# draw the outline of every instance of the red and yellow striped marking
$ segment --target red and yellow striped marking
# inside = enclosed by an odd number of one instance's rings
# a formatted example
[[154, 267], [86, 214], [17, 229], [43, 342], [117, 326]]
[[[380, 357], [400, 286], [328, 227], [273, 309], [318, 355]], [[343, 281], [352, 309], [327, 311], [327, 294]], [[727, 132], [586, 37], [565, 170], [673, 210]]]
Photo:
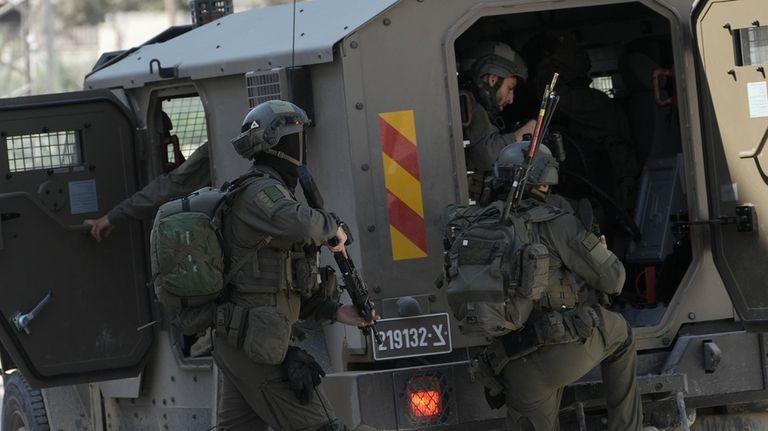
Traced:
[[393, 260], [401, 260], [427, 257], [426, 236], [422, 195], [418, 159], [414, 114], [413, 110], [379, 113], [379, 122], [385, 183], [387, 191], [387, 203]]

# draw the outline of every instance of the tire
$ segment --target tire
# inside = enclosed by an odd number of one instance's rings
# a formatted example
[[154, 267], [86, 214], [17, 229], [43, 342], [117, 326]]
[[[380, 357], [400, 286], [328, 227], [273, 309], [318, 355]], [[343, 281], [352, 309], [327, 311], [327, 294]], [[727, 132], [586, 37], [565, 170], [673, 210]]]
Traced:
[[16, 371], [5, 375], [4, 387], [5, 391], [2, 406], [2, 419], [0, 430], [5, 431], [50, 431], [43, 397], [40, 390], [33, 390], [29, 385], [20, 372]]

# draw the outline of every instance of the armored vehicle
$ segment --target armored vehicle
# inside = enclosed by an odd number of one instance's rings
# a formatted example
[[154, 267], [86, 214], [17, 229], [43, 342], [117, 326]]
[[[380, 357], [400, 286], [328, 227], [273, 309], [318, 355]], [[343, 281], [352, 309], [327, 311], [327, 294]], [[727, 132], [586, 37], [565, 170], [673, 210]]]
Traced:
[[[307, 326], [325, 341], [311, 347], [329, 373], [323, 384], [341, 418], [356, 429], [502, 429], [505, 411], [490, 409], [467, 371], [468, 360], [487, 340], [461, 336], [438, 281], [443, 267], [441, 212], [447, 204], [472, 201], [474, 173], [466, 165], [462, 132], [463, 61], [475, 43], [487, 39], [504, 40], [524, 55], [532, 72], [529, 81], [520, 87], [508, 121], [526, 119], [528, 106], [537, 106], [537, 74], [555, 70], [574, 77], [557, 85], [563, 100], [551, 130], [561, 130], [565, 149], [563, 192], [572, 197], [590, 197], [598, 224], [627, 268], [628, 284], [613, 305], [632, 324], [639, 351], [638, 372], [648, 424], [665, 428], [704, 429], [768, 429], [762, 413], [768, 393], [768, 271], [766, 142], [768, 138], [768, 98], [765, 65], [768, 61], [768, 10], [762, 0], [501, 0], [316, 0], [225, 15], [218, 19], [170, 29], [137, 48], [104, 55], [84, 79], [84, 91], [0, 100], [0, 272], [3, 276], [0, 309], [0, 357], [4, 378], [3, 430], [208, 430], [215, 423], [216, 373], [210, 355], [192, 348], [197, 339], [183, 336], [148, 288], [147, 240], [150, 223], [130, 222], [98, 244], [82, 228], [83, 219], [98, 217], [162, 172], [165, 149], [159, 146], [161, 111], [170, 114], [186, 155], [204, 141], [210, 142], [212, 182], [216, 186], [239, 175], [248, 166], [229, 145], [248, 107], [279, 96], [306, 108], [315, 125], [308, 131], [310, 167], [327, 203], [351, 226], [356, 242], [349, 248], [383, 319], [377, 327], [384, 342], [379, 346], [353, 328]], [[601, 429], [605, 412], [599, 370], [566, 388], [561, 415], [571, 429]]]

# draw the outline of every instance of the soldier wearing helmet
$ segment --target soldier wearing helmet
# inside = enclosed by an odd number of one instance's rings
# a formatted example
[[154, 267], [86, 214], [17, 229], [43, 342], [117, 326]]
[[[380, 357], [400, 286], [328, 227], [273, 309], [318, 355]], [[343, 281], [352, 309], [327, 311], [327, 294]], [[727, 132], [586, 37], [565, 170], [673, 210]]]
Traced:
[[[607, 247], [605, 239], [588, 231], [576, 216], [548, 203], [552, 187], [558, 183], [558, 164], [547, 147], [542, 145], [533, 160], [525, 196], [514, 217], [524, 213], [529, 240], [545, 245], [549, 253], [548, 284], [540, 300], [535, 301], [534, 310], [522, 329], [494, 339], [483, 355], [503, 389], [501, 393], [486, 390], [490, 403], [507, 404], [507, 430], [555, 431], [560, 429], [558, 413], [564, 387], [582, 377], [597, 365], [601, 367], [608, 410], [608, 429], [612, 431], [638, 431], [642, 429], [642, 405], [636, 382], [636, 351], [630, 327], [621, 315], [604, 308], [604, 296], [621, 293], [626, 275], [623, 265]], [[526, 163], [528, 142], [518, 142], [504, 148], [493, 167], [496, 197], [501, 200], [505, 199], [513, 181], [513, 172]]]
[[505, 107], [513, 103], [515, 87], [528, 78], [528, 69], [521, 56], [506, 44], [494, 41], [480, 43], [462, 62], [464, 71], [471, 79], [470, 91], [462, 94], [465, 106], [463, 118], [464, 134], [470, 143], [466, 152], [474, 170], [487, 173], [501, 151], [505, 146], [522, 139], [524, 134], [533, 132], [535, 122], [531, 120], [515, 131], [507, 132], [500, 114]]
[[[331, 251], [345, 253], [346, 236], [341, 222], [334, 214], [298, 201], [293, 195], [304, 160], [306, 144], [304, 130], [309, 121], [304, 111], [289, 102], [274, 100], [257, 105], [244, 117], [240, 134], [231, 142], [239, 155], [253, 161], [243, 189], [239, 192], [222, 220], [222, 235], [229, 266], [232, 270], [227, 301], [217, 307], [214, 358], [223, 374], [219, 388], [217, 430], [279, 429], [284, 430], [347, 430], [346, 426], [337, 420], [329, 403], [319, 385], [325, 372], [309, 353], [292, 345], [292, 325], [303, 318], [325, 322], [339, 321], [354, 326], [366, 325], [353, 305], [339, 305], [333, 270], [318, 267], [319, 246], [326, 245]], [[335, 246], [328, 244], [335, 237]]]

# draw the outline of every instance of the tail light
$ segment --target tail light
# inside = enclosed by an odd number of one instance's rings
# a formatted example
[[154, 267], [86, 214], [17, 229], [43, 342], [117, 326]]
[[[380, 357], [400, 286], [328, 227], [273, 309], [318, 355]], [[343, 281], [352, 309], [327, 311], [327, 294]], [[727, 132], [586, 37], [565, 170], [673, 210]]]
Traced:
[[413, 421], [436, 421], [441, 416], [443, 408], [442, 394], [442, 390], [440, 382], [438, 378], [434, 376], [413, 376], [408, 382], [406, 393], [409, 404], [409, 414]]
[[454, 386], [453, 379], [453, 371], [451, 367], [443, 367], [424, 370], [398, 372], [394, 374], [394, 382], [397, 389], [397, 414], [398, 430], [418, 430], [436, 426], [450, 425], [456, 423], [458, 419], [456, 401], [453, 395]]

